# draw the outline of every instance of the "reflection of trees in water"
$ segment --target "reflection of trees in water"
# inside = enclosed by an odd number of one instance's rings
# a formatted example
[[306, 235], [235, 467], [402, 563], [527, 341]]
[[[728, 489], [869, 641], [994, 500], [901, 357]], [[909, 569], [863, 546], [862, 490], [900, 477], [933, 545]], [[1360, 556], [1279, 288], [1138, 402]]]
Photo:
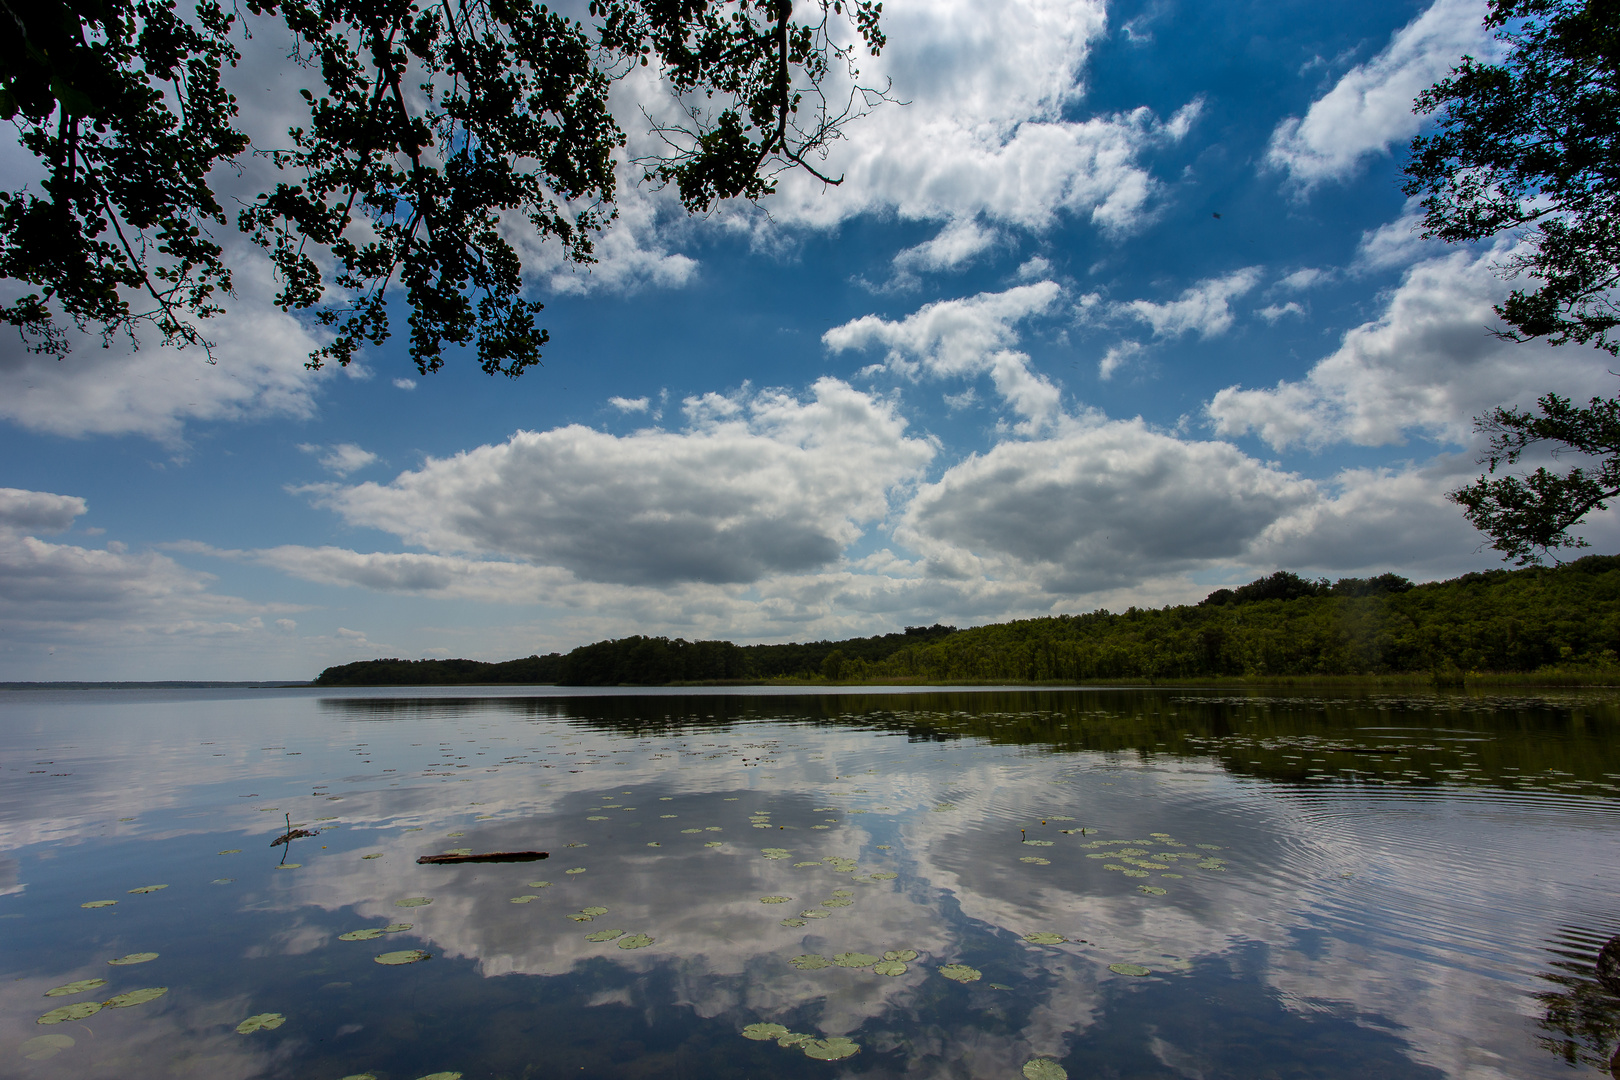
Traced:
[[1572, 1067], [1582, 1064], [1610, 1072], [1620, 1080], [1620, 1049], [1615, 1045], [1620, 1038], [1620, 935], [1603, 942], [1603, 934], [1577, 928], [1566, 928], [1550, 945], [1549, 950], [1556, 958], [1540, 977], [1557, 988], [1536, 995], [1544, 1011], [1537, 1024], [1545, 1034], [1538, 1036], [1537, 1042]]

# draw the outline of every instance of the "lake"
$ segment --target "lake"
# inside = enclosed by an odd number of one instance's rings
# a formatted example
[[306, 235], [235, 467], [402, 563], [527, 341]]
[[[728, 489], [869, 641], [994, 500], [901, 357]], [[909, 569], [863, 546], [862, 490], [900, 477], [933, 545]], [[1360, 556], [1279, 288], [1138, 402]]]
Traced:
[[[1077, 1078], [1515, 1078], [1605, 1075], [1620, 1032], [1620, 1000], [1594, 976], [1598, 950], [1620, 927], [1620, 709], [1611, 695], [1383, 695], [1167, 689], [639, 692], [503, 688], [445, 690], [37, 690], [0, 695], [0, 1075], [11, 1077], [375, 1078], [1068, 1077]], [[545, 861], [422, 865], [420, 855], [546, 850]]]

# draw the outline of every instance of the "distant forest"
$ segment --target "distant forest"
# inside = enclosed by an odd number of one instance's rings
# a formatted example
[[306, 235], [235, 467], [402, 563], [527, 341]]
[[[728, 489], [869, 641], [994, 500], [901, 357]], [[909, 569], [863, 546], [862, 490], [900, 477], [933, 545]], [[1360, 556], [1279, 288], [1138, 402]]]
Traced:
[[1418, 586], [1393, 573], [1374, 578], [1309, 579], [1284, 570], [1235, 589], [1217, 589], [1198, 604], [1020, 620], [961, 630], [937, 624], [869, 638], [770, 645], [633, 636], [500, 663], [465, 660], [371, 660], [326, 668], [315, 682], [322, 686], [486, 684], [632, 685], [780, 680], [868, 682], [1159, 680], [1230, 676], [1266, 677], [1620, 670], [1620, 556], [1591, 556], [1558, 567], [1487, 571]]

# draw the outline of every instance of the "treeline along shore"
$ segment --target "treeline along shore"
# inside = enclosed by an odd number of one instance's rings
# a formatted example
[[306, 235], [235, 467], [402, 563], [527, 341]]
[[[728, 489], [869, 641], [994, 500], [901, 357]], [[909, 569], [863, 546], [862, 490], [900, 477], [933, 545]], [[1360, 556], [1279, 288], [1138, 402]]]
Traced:
[[1620, 556], [1590, 556], [1558, 567], [1487, 571], [1418, 586], [1394, 573], [1374, 578], [1308, 579], [1284, 570], [1235, 589], [1218, 589], [1198, 604], [1019, 620], [962, 630], [938, 624], [879, 636], [838, 641], [761, 645], [634, 636], [503, 662], [381, 659], [328, 667], [315, 682], [319, 686], [498, 684], [619, 685], [786, 681], [825, 682], [1036, 682], [1427, 675], [1446, 681], [1468, 673], [1539, 674], [1581, 681], [1620, 681]]

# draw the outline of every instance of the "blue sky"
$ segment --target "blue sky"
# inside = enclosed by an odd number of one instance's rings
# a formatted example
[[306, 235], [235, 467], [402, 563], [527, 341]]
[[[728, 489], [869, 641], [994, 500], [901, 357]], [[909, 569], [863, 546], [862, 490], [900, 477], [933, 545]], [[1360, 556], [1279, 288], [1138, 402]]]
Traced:
[[[1034, 615], [1181, 602], [1280, 568], [1333, 577], [1398, 571], [1421, 581], [1499, 564], [1442, 494], [1478, 473], [1472, 416], [1552, 390], [1580, 397], [1611, 392], [1602, 353], [1499, 342], [1487, 333], [1512, 239], [1470, 251], [1422, 243], [1399, 181], [1414, 95], [1467, 53], [1489, 55], [1480, 2], [1235, 4], [886, 0], [889, 47], [867, 72], [892, 78], [898, 99], [857, 123], [828, 159], [842, 189], [791, 176], [766, 203], [688, 220], [665, 193], [627, 186], [620, 220], [589, 274], [566, 270], [543, 248], [528, 253], [552, 338], [543, 366], [512, 382], [454, 358], [442, 373], [421, 378], [393, 342], [346, 372], [304, 370], [315, 331], [267, 304], [271, 283], [248, 252], [212, 367], [199, 352], [83, 341], [61, 362], [0, 341], [0, 679], [311, 677], [327, 664], [379, 656], [509, 658], [637, 632], [758, 642], [834, 638], [942, 621], [964, 626]], [[269, 54], [248, 57], [241, 90], [246, 122], [275, 125], [288, 77]], [[616, 104], [633, 136], [638, 106], [660, 101], [656, 84], [623, 83]], [[1584, 530], [1598, 551], [1614, 551], [1620, 531], [1606, 514]], [[0, 157], [8, 185], [31, 179], [15, 148]]]

